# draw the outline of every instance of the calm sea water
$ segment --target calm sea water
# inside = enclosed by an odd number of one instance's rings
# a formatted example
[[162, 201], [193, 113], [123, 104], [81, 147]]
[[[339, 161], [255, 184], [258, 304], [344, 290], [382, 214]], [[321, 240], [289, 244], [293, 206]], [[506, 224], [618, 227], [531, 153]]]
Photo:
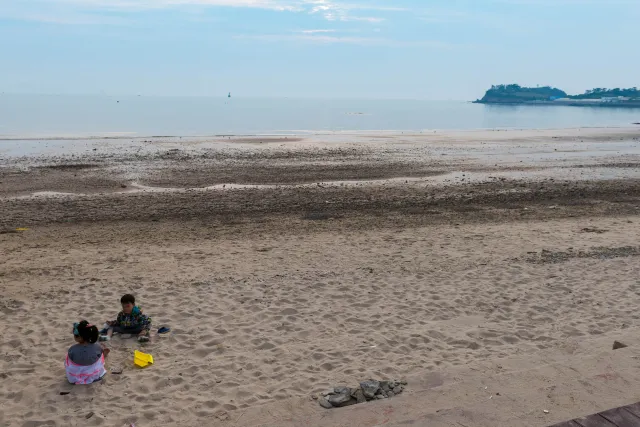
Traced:
[[0, 94], [0, 137], [85, 136], [116, 134], [143, 136], [184, 136], [230, 134], [259, 134], [334, 131], [390, 130], [415, 131], [429, 129], [545, 128], [627, 126], [640, 121], [640, 110], [563, 107], [487, 106], [463, 102], [403, 100], [340, 100], [278, 99], [170, 97], [133, 97]]

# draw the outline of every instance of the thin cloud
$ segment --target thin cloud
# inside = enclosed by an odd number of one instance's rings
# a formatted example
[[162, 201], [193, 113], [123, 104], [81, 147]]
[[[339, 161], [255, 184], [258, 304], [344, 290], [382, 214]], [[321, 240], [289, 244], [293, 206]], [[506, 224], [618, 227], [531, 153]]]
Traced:
[[340, 1], [332, 0], [302, 0], [307, 4], [311, 6], [309, 13], [314, 14], [319, 14], [329, 21], [358, 21], [374, 23], [379, 23], [385, 20], [385, 18], [380, 17], [354, 16], [350, 15], [354, 11], [391, 12], [397, 12], [408, 11], [404, 8], [362, 4], [354, 4], [344, 3]]
[[302, 11], [303, 9], [300, 5], [300, 1], [290, 0], [48, 0], [48, 3], [52, 3], [72, 5], [76, 5], [84, 7], [110, 9], [137, 10], [143, 10], [185, 6], [237, 7], [240, 8], [256, 8], [283, 11]]
[[240, 40], [250, 40], [268, 42], [302, 42], [320, 44], [348, 44], [366, 46], [407, 47], [418, 47], [434, 49], [447, 49], [465, 47], [467, 46], [458, 45], [437, 41], [405, 41], [374, 37], [364, 37], [342, 36], [329, 35], [320, 33], [321, 34], [272, 34], [250, 35], [237, 35], [233, 37]]
[[[354, 11], [361, 11], [384, 13], [405, 11], [408, 9], [397, 7], [381, 6], [377, 4], [368, 4], [366, 0], [362, 3], [349, 3], [344, 0], [33, 0], [29, 7], [23, 6], [16, 6], [26, 13], [40, 7], [53, 8], [60, 11], [97, 11], [101, 10], [131, 12], [138, 12], [157, 9], [195, 6], [204, 7], [224, 7], [251, 8], [277, 11], [316, 14], [321, 16], [330, 21], [358, 21], [376, 23], [382, 22], [385, 18], [377, 16], [351, 16]], [[15, 0], [0, 0], [0, 5], [5, 4], [16, 7]]]
[[[0, 0], [0, 18], [22, 21], [31, 21], [55, 24], [72, 25], [131, 25], [141, 16], [126, 16], [155, 10], [170, 9], [179, 9], [187, 12], [194, 9], [225, 7], [230, 8], [262, 9], [276, 12], [317, 15], [325, 20], [333, 22], [359, 22], [367, 24], [378, 24], [387, 20], [389, 13], [408, 12], [408, 8], [384, 6], [380, 2], [389, 0], [31, 0], [22, 2], [17, 0]], [[117, 13], [118, 17], [109, 15]]]
[[387, 40], [375, 38], [344, 36], [321, 35], [302, 34], [298, 35], [266, 35], [238, 36], [237, 38], [257, 40], [272, 42], [292, 41], [305, 42], [309, 42], [319, 44], [345, 44], [368, 45], [379, 45], [387, 42]]
[[344, 21], [356, 21], [372, 23], [380, 23], [385, 21], [385, 19], [384, 18], [376, 17], [367, 17], [351, 16], [347, 16], [342, 19]]
[[306, 34], [310, 34], [329, 33], [334, 33], [337, 31], [334, 29], [312, 29], [308, 30], [303, 30], [299, 31], [299, 33]]

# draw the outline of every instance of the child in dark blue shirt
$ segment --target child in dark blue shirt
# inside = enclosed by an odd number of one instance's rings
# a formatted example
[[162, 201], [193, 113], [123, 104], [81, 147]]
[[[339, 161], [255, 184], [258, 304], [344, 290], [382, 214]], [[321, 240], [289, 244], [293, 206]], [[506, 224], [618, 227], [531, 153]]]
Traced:
[[138, 340], [142, 342], [149, 341], [151, 325], [151, 318], [146, 315], [142, 312], [141, 308], [135, 305], [135, 296], [128, 294], [121, 298], [122, 311], [118, 315], [115, 321], [107, 321], [108, 328], [105, 335], [100, 336], [101, 341], [106, 341], [110, 340], [113, 333], [138, 335]]

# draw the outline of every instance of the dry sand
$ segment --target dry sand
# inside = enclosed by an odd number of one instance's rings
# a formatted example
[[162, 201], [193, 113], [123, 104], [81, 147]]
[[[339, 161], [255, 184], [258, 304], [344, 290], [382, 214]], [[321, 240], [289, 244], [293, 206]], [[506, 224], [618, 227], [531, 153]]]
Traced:
[[[583, 129], [558, 131], [473, 132], [426, 135], [322, 135], [289, 141], [259, 139], [132, 142], [101, 140], [81, 141], [82, 153], [19, 153], [20, 141], [0, 142], [0, 314], [0, 397], [0, 424], [12, 426], [81, 426], [314, 425], [490, 425], [543, 425], [593, 411], [599, 401], [612, 406], [640, 399], [640, 384], [612, 383], [601, 400], [583, 391], [566, 400], [539, 392], [556, 371], [559, 386], [573, 384], [569, 369], [530, 370], [551, 361], [566, 366], [583, 363], [580, 375], [599, 375], [600, 352], [615, 338], [640, 326], [638, 267], [640, 228], [640, 130]], [[70, 324], [83, 318], [98, 323], [116, 316], [120, 294], [133, 291], [156, 326], [171, 325], [172, 334], [156, 337], [144, 347], [157, 361], [145, 371], [132, 367], [132, 354], [138, 342], [114, 338], [107, 370], [123, 370], [120, 375], [109, 374], [102, 383], [85, 387], [66, 385], [62, 360], [72, 341]], [[408, 391], [395, 401], [325, 412], [311, 397], [334, 385], [352, 385], [369, 377], [409, 380]], [[504, 406], [493, 400], [483, 408], [477, 398], [477, 386], [500, 366], [512, 366], [502, 388], [512, 393], [508, 416], [494, 414]], [[639, 365], [636, 358], [616, 356], [616, 369], [626, 373]], [[392, 404], [389, 417], [367, 418], [372, 414], [382, 414]], [[541, 406], [552, 411], [552, 417], [540, 416]]]

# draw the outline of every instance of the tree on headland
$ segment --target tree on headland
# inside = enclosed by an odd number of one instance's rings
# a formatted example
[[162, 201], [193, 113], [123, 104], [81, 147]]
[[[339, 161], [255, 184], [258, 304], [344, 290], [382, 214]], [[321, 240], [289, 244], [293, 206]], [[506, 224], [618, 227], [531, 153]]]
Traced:
[[527, 87], [523, 87], [517, 84], [511, 84], [507, 85], [493, 85], [486, 93], [480, 102], [495, 103], [507, 103], [533, 101], [547, 101], [551, 99], [562, 98], [567, 97], [567, 94], [562, 90], [548, 86], [532, 88]]
[[574, 99], [598, 99], [612, 97], [610, 98], [619, 97], [624, 97], [634, 99], [640, 99], [640, 90], [636, 87], [624, 89], [618, 88], [613, 89], [601, 88], [595, 88], [587, 91], [583, 94], [569, 96], [569, 98]]

